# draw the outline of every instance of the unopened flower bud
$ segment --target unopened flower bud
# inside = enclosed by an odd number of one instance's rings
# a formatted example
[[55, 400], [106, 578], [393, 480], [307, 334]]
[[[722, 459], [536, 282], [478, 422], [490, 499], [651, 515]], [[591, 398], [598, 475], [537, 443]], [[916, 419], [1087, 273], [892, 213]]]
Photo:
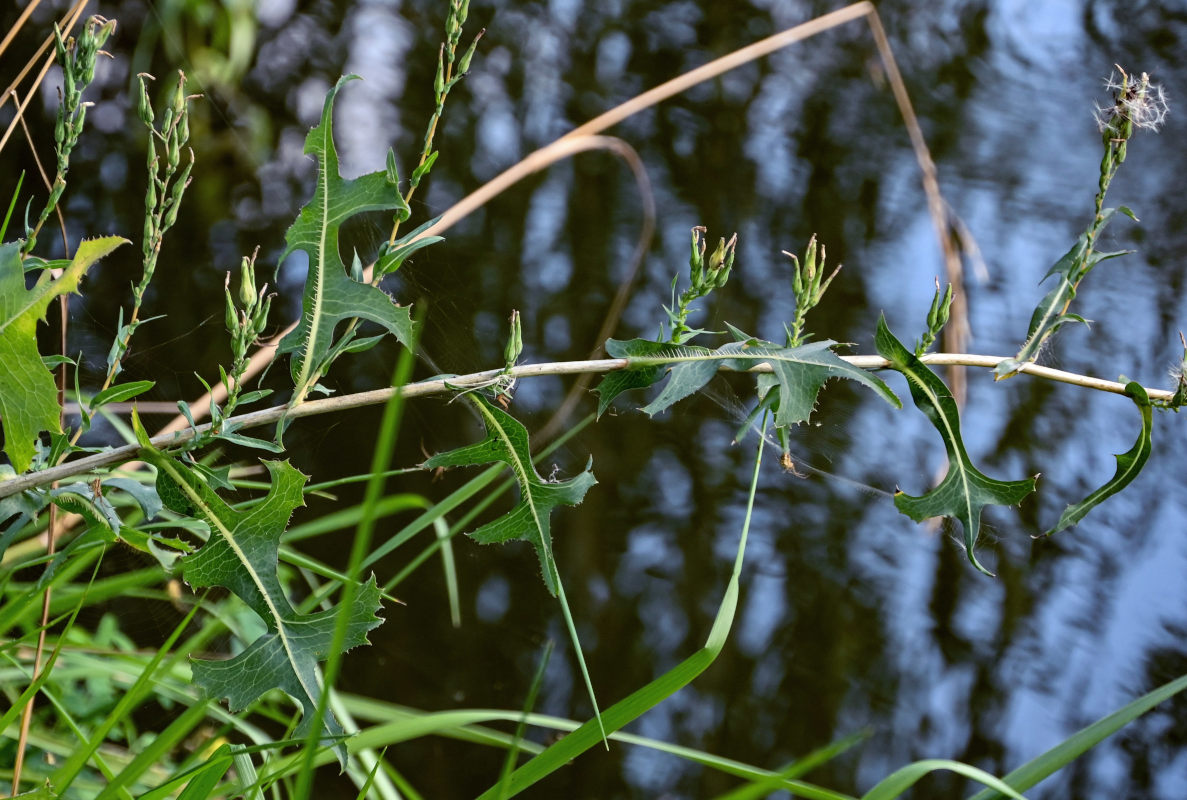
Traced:
[[153, 80], [152, 76], [147, 73], [139, 73], [137, 77], [139, 78], [139, 94], [137, 100], [137, 112], [139, 116], [146, 125], [151, 125], [155, 117], [148, 94], [147, 85], [145, 79]]
[[485, 32], [485, 29], [481, 29], [477, 34], [469, 47], [465, 52], [458, 64], [458, 75], [464, 75], [469, 71], [470, 65], [478, 43]]
[[251, 309], [255, 304], [257, 298], [255, 284], [254, 267], [254, 263], [252, 259], [244, 256], [241, 262], [239, 294], [239, 299], [242, 306], [247, 309]]
[[522, 336], [520, 314], [519, 310], [513, 310], [509, 320], [510, 324], [509, 338], [504, 350], [505, 362], [507, 368], [514, 366], [522, 352]]

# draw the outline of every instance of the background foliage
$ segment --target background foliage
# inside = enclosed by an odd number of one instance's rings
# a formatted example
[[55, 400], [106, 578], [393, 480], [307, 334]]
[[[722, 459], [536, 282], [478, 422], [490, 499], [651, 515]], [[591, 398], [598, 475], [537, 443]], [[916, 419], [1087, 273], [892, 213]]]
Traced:
[[[756, 763], [775, 765], [867, 726], [873, 738], [812, 776], [821, 783], [853, 791], [917, 756], [947, 756], [999, 773], [1147, 688], [1184, 673], [1183, 552], [1183, 433], [1165, 425], [1141, 482], [1061, 538], [1031, 542], [1070, 503], [1107, 478], [1134, 435], [1112, 423], [1131, 403], [1019, 378], [994, 387], [986, 374], [971, 381], [965, 433], [976, 462], [992, 474], [1043, 475], [1044, 499], [989, 516], [995, 583], [973, 572], [956, 546], [897, 514], [889, 496], [898, 475], [909, 494], [923, 494], [944, 456], [923, 418], [894, 413], [870, 392], [831, 386], [819, 424], [794, 440], [797, 467], [810, 477], [764, 474], [736, 632], [713, 669], [640, 723], [640, 732]], [[101, 8], [121, 22], [73, 168], [66, 213], [72, 230], [111, 234], [139, 227], [141, 144], [129, 141], [127, 85], [139, 69], [165, 75], [179, 60], [208, 98], [196, 106], [192, 138], [203, 143], [186, 209], [165, 249], [150, 313], [169, 317], [144, 329], [127, 377], [157, 380], [153, 400], [194, 396], [226, 357], [219, 310], [224, 274], [258, 243], [269, 265], [284, 251], [284, 231], [313, 187], [314, 163], [300, 153], [327, 90], [346, 71], [366, 76], [339, 100], [343, 174], [380, 170], [389, 143], [410, 164], [429, 113], [440, 8], [415, 1], [395, 13], [376, 4], [260, 5], [258, 23], [231, 39], [232, 7], [214, 3]], [[736, 274], [704, 326], [719, 329], [724, 319], [774, 340], [792, 314], [783, 249], [796, 250], [815, 231], [845, 267], [815, 318], [815, 329], [871, 353], [879, 311], [904, 332], [923, 318], [939, 262], [907, 140], [876, 70], [867, 32], [857, 27], [820, 37], [674, 100], [620, 127], [647, 163], [662, 213], [660, 235], [618, 336], [650, 335], [693, 224], [741, 232]], [[976, 352], [1013, 353], [1039, 293], [1037, 279], [1083, 227], [1094, 185], [1098, 138], [1088, 111], [1114, 61], [1153, 73], [1172, 90], [1182, 84], [1182, 21], [1152, 6], [1086, 2], [1068, 13], [956, 2], [925, 9], [909, 3], [880, 4], [949, 199], [979, 241], [989, 277], [968, 282]], [[623, 413], [584, 431], [540, 468], [575, 476], [592, 453], [600, 480], [581, 511], [559, 510], [553, 534], [599, 695], [617, 699], [701, 645], [728, 574], [748, 477], [749, 448], [731, 448], [739, 386], [719, 378], [712, 387], [727, 409], [699, 397], [654, 420]], [[443, 157], [412, 207], [422, 220], [530, 150], [637, 90], [825, 8], [622, 1], [619, 5], [473, 5], [471, 19], [489, 32], [439, 134]], [[510, 307], [523, 310], [525, 361], [584, 358], [635, 241], [640, 204], [629, 174], [607, 156], [585, 155], [526, 183], [463, 224], [401, 271], [401, 297], [427, 301], [425, 348], [445, 372], [501, 365], [503, 321]], [[541, 588], [530, 552], [458, 544], [463, 629], [453, 631], [440, 570], [423, 568], [401, 586], [371, 649], [345, 659], [343, 686], [423, 708], [521, 707], [544, 640], [565, 641], [563, 622]], [[1113, 191], [1143, 222], [1115, 221], [1107, 250], [1138, 246], [1139, 254], [1100, 268], [1079, 299], [1094, 328], [1064, 331], [1052, 357], [1063, 368], [1163, 385], [1184, 316], [1181, 267], [1180, 120], [1172, 116], [1162, 137], [1141, 140]], [[1178, 698], [1031, 796], [1178, 797], [1184, 781]], [[710, 795], [727, 779], [645, 749], [618, 746], [586, 757], [551, 780], [546, 792]], [[379, 410], [295, 425], [286, 439], [297, 467], [321, 480], [364, 471]], [[500, 754], [429, 738], [396, 747], [388, 756], [428, 787], [474, 795], [499, 771]], [[73, 322], [76, 347], [101, 366], [114, 328], [113, 311], [139, 267], [132, 251], [102, 261]], [[396, 466], [478, 439], [480, 426], [459, 407], [431, 402], [410, 405]], [[112, 595], [125, 646], [155, 647], [179, 619], [169, 602]], [[545, 672], [537, 709], [579, 719], [591, 712], [569, 653], [560, 648]], [[395, 350], [381, 345], [328, 378], [342, 393], [387, 383]], [[565, 391], [560, 378], [521, 383], [514, 410], [534, 430]], [[276, 314], [296, 317], [302, 265], [281, 270]], [[356, 221], [344, 231], [348, 246], [376, 246], [384, 222]], [[147, 566], [131, 551], [115, 551], [102, 568], [108, 577]], [[451, 486], [413, 475], [397, 488], [439, 495]], [[297, 514], [297, 525], [324, 516], [336, 503], [319, 499]], [[341, 560], [341, 540], [314, 539], [312, 554]], [[956, 778], [935, 777], [926, 792], [952, 797]], [[7, 148], [2, 174], [17, 175], [21, 148]], [[406, 560], [393, 553], [374, 566], [392, 575]], [[463, 757], [477, 775], [472, 784], [455, 767]], [[343, 505], [362, 495], [336, 489]]]

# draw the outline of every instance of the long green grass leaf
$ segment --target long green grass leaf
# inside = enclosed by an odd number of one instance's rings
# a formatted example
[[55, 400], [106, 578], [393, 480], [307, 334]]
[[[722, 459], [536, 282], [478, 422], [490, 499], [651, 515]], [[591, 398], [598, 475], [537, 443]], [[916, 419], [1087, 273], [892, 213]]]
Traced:
[[514, 737], [506, 755], [498, 786], [499, 792], [499, 800], [506, 800], [508, 788], [508, 782], [516, 763], [516, 759], [519, 753], [529, 715], [534, 707], [536, 700], [553, 648], [553, 642], [549, 639], [541, 656], [535, 675], [531, 683], [520, 720], [516, 727]]
[[[1007, 774], [1002, 780], [1011, 787], [1020, 791], [1028, 790], [1076, 759], [1093, 747], [1154, 707], [1187, 688], [1187, 674], [1171, 681], [1132, 701], [1121, 708], [1086, 727], [1046, 752]], [[986, 789], [973, 796], [970, 800], [999, 800], [1003, 794], [997, 791]]]
[[63, 795], [107, 738], [112, 729], [128, 716], [143, 700], [154, 686], [157, 670], [167, 657], [177, 657], [173, 649], [199, 608], [196, 603], [186, 616], [182, 619], [140, 672], [133, 684], [118, 701], [106, 719], [92, 731], [91, 739], [72, 752], [53, 774], [52, 781], [56, 791]]
[[1026, 800], [1023, 796], [1001, 780], [990, 774], [973, 766], [952, 760], [931, 759], [916, 762], [901, 768], [885, 778], [862, 796], [862, 800], [893, 800], [930, 773], [941, 770], [952, 771], [989, 786], [1015, 800]]

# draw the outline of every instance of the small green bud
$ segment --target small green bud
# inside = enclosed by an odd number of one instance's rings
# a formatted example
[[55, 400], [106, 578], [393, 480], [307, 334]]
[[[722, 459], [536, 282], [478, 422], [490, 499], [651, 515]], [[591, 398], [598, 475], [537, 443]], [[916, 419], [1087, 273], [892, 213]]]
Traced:
[[145, 79], [153, 80], [153, 77], [147, 73], [138, 73], [139, 92], [137, 102], [137, 112], [142, 121], [147, 125], [151, 126], [155, 117], [148, 94], [147, 85]]
[[798, 304], [799, 300], [803, 293], [803, 289], [802, 270], [800, 262], [796, 255], [787, 251], [781, 251], [784, 255], [788, 257], [793, 261], [792, 280], [792, 288]]
[[254, 270], [254, 257], [243, 257], [241, 262], [239, 296], [240, 303], [244, 308], [249, 310], [253, 308], [257, 299]]
[[803, 266], [807, 287], [810, 292], [815, 290], [817, 271], [816, 257], [817, 251], [817, 241], [814, 233], [809, 241], [805, 251]]
[[509, 336], [504, 352], [506, 368], [509, 369], [515, 365], [523, 349], [522, 342], [522, 336], [520, 314], [519, 310], [513, 310], [509, 320], [510, 325]]
[[481, 29], [475, 37], [471, 44], [465, 52], [458, 64], [458, 77], [465, 74], [469, 71], [470, 65], [479, 41], [485, 33], [485, 29]]
[[165, 109], [163, 117], [163, 123], [160, 129], [163, 132], [168, 133], [173, 126], [174, 112], [172, 106]]
[[262, 335], [264, 328], [266, 327], [273, 295], [265, 295], [266, 287], [261, 290], [262, 305], [257, 308], [257, 312], [253, 320], [253, 335], [257, 338]]
[[162, 230], [167, 230], [175, 224], [179, 212], [180, 202], [171, 202], [166, 210], [161, 223]]
[[180, 205], [184, 193], [190, 183], [190, 174], [194, 163], [191, 150], [190, 155], [190, 159], [174, 182], [171, 191], [170, 199], [173, 204]]
[[727, 241], [723, 238], [719, 238], [719, 244], [709, 259], [708, 268], [708, 275], [714, 287], [719, 288], [724, 286], [734, 261], [734, 256], [737, 239], [736, 233]]
[[176, 169], [180, 162], [180, 141], [175, 127], [167, 136], [166, 147], [166, 162], [169, 168]]
[[726, 241], [723, 237], [719, 239], [719, 244], [709, 259], [708, 267], [710, 272], [716, 272], [722, 265], [724, 261], [726, 249]]
[[439, 104], [445, 88], [445, 77], [444, 56], [445, 48], [443, 43], [439, 49], [439, 54], [438, 67], [434, 82], [434, 91]]
[[87, 110], [92, 104], [90, 103], [84, 103], [79, 106], [71, 132], [73, 141], [77, 142], [78, 136], [84, 127]]
[[185, 83], [186, 80], [184, 72], [178, 70], [178, 79], [172, 99], [172, 108], [175, 116], [179, 118], [184, 112], [186, 108]]
[[96, 48], [102, 48], [109, 38], [114, 32], [117, 26], [117, 21], [114, 19], [105, 19], [96, 16], [91, 19], [102, 22], [102, 24], [95, 32], [94, 37]]
[[235, 304], [229, 287], [230, 273], [228, 272], [225, 277], [225, 284], [224, 288], [225, 298], [224, 321], [227, 330], [232, 333], [236, 332], [239, 328]]
[[707, 230], [702, 226], [696, 226], [691, 229], [691, 240], [690, 273], [693, 287], [698, 286], [704, 281], [704, 259], [706, 247], [701, 235]]

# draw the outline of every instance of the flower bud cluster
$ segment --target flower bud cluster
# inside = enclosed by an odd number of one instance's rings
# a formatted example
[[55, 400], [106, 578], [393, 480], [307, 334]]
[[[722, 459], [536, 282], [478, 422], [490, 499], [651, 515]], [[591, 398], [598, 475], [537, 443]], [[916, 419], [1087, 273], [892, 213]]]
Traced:
[[78, 39], [64, 39], [56, 23], [54, 29], [56, 59], [63, 72], [62, 98], [55, 127], [55, 141], [59, 150], [65, 149], [68, 153], [77, 142], [85, 121], [86, 109], [92, 104], [81, 102], [82, 91], [94, 80], [96, 63], [99, 52], [116, 27], [116, 21], [93, 16], [86, 22]]
[[[672, 329], [671, 341], [679, 345], [698, 333], [687, 326], [686, 321], [692, 310], [692, 303], [725, 286], [733, 269], [737, 240], [736, 232], [728, 241], [721, 237], [715, 250], [709, 255], [704, 237], [707, 230], [704, 226], [695, 226], [691, 230], [690, 284], [671, 308], [665, 307]], [[675, 279], [672, 286], [675, 295]]]
[[787, 330], [788, 346], [796, 347], [809, 337], [803, 333], [806, 314], [819, 303], [834, 278], [840, 270], [840, 264], [825, 279], [826, 247], [818, 244], [814, 233], [806, 247], [802, 261], [794, 254], [787, 251], [782, 252], [793, 261], [792, 286], [796, 304], [796, 311], [791, 326]]
[[932, 346], [950, 318], [950, 312], [953, 299], [953, 288], [950, 283], [942, 294], [939, 279], [935, 278], [935, 292], [927, 318], [928, 327], [917, 347], [915, 353], [917, 357], [922, 357]]
[[58, 204], [65, 189], [70, 156], [84, 129], [87, 110], [92, 104], [81, 100], [83, 92], [94, 79], [96, 62], [101, 49], [115, 29], [117, 22], [93, 15], [85, 24], [78, 39], [63, 37], [59, 28], [55, 24], [54, 37], [56, 59], [62, 70], [63, 82], [59, 95], [60, 101], [54, 127], [56, 175], [45, 205], [35, 226], [26, 229], [22, 252], [29, 253], [35, 247], [40, 230]]
[[184, 194], [190, 184], [194, 158], [193, 151], [187, 146], [190, 137], [189, 102], [197, 96], [185, 93], [186, 76], [179, 70], [177, 82], [161, 113], [159, 127], [148, 90], [148, 81], [154, 80], [153, 76], [143, 72], [138, 75], [139, 92], [137, 102], [137, 113], [150, 135], [146, 156], [148, 176], [142, 244], [143, 278], [134, 290], [134, 300], [138, 303], [152, 277], [165, 233], [176, 223]]
[[226, 273], [225, 286], [225, 324], [231, 336], [232, 349], [237, 365], [246, 359], [248, 351], [256, 344], [266, 327], [273, 295], [267, 294], [268, 284], [256, 290], [255, 262], [258, 249], [251, 256], [242, 258], [237, 292], [231, 291], [231, 272]]

